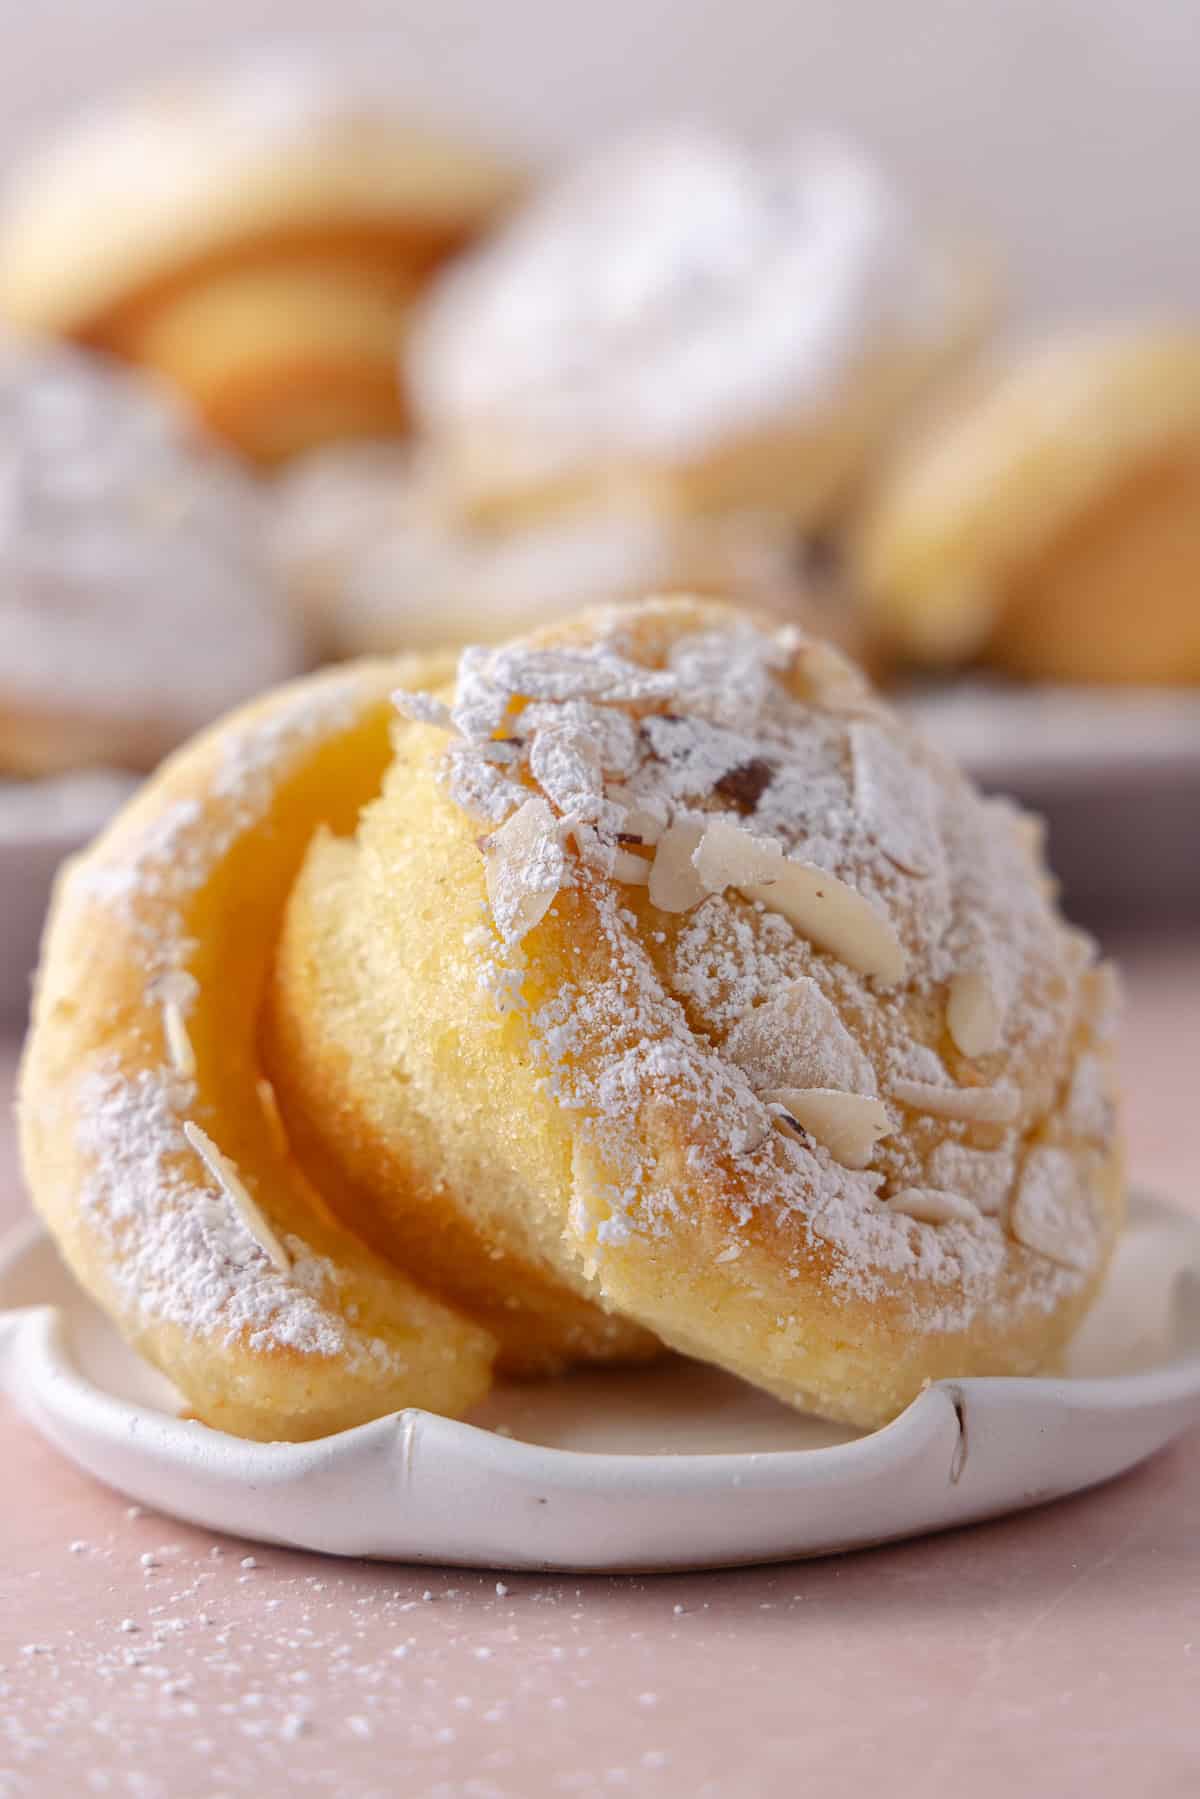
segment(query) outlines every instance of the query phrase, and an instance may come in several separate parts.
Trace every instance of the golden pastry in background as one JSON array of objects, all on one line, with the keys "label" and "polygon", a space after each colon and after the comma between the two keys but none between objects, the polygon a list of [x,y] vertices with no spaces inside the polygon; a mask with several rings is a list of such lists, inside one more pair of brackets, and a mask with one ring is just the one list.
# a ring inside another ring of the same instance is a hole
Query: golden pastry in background
[{"label": "golden pastry in background", "polygon": [[819,629],[853,651],[862,647],[857,615],[848,597],[802,578],[795,532],[776,516],[759,513],[685,514],[663,508],[654,492],[606,489],[571,508],[542,517],[482,520],[463,512],[435,460],[396,442],[332,447],[296,462],[273,486],[272,539],[275,565],[315,641],[331,658],[499,640],[588,605],[667,590],[719,594]]},{"label": "golden pastry in background", "polygon": [[916,664],[951,666],[975,659],[1022,676],[1070,681],[1184,683],[1200,681],[1200,329],[1146,326],[1065,333],[1026,353],[899,455],[859,520],[854,564],[870,622],[894,653]]},{"label": "golden pastry in background", "polygon": [[650,488],[676,508],[770,510],[807,525],[823,520],[846,494],[906,406],[979,335],[988,310],[982,278],[922,233],[880,172],[849,147],[800,139],[757,154],[714,132],[677,127],[608,149],[565,177],[435,285],[408,338],[407,375],[418,419],[449,464],[467,506],[493,518],[540,514],[607,486]]},{"label": "golden pastry in background", "polygon": [[210,442],[176,398],[136,373],[79,350],[0,339],[0,773],[34,778],[103,764],[142,772],[187,735],[238,701],[302,668],[306,646],[268,567],[263,496],[258,482],[224,450]]},{"label": "golden pastry in background", "polygon": [[1100,1284],[1124,1206],[1112,1099],[1111,984],[1090,942],[1057,915],[1030,823],[1006,802],[986,800],[899,721],[837,652],[791,628],[770,629],[725,606],[683,600],[601,610],[498,648],[465,651],[454,684],[397,702],[414,719],[352,839],[317,838],[291,891],[271,995],[268,1066],[282,1110],[335,1206],[352,1205],[356,1228],[409,1264],[421,1232],[394,1164],[420,1168],[418,1188],[530,1246],[538,1263],[684,1352],[718,1364],[800,1407],[869,1427],[893,1417],[930,1378],[1033,1371],[1055,1358]]},{"label": "golden pastry in background", "polygon": [[397,350],[415,298],[436,268],[484,229],[513,197],[518,185],[512,167],[452,134],[420,129],[409,120],[381,75],[278,56],[168,85],[99,110],[30,157],[11,179],[0,221],[0,311],[25,331],[68,336],[153,368],[188,394],[212,429],[256,461],[274,463],[323,442],[403,430],[408,408],[397,378]]}]

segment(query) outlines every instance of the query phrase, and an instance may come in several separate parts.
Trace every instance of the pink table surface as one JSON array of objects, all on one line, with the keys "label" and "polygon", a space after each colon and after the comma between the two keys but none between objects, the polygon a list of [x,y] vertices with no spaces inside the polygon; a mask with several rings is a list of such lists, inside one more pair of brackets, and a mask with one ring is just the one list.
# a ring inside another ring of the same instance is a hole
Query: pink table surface
[{"label": "pink table surface", "polygon": [[[0,1796],[111,1793],[137,1799],[216,1799],[301,1792],[361,1799],[535,1799],[541,1795],[857,1795],[878,1790],[892,1799],[986,1799],[1011,1793],[1156,1799],[1200,1793],[1200,1441],[1195,1437],[1099,1492],[1003,1522],[851,1557],[721,1574],[628,1579],[491,1576],[331,1561],[223,1540],[134,1509],[63,1462],[9,1408],[0,1406],[4,1549],[0,1571]],[[1126,952],[1131,1009],[1125,1041],[1132,1165],[1138,1178],[1200,1208],[1196,1135],[1200,1105],[1200,944],[1177,940]],[[0,1224],[22,1215],[5,1107],[0,1132]],[[0,1053],[0,1087],[11,1087],[12,1049]]]}]

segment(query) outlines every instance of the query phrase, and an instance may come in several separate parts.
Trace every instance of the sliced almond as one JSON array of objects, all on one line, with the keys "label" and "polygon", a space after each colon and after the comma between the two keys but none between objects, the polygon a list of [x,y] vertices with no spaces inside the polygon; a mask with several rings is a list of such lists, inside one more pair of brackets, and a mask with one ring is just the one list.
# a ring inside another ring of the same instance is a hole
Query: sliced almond
[{"label": "sliced almond", "polygon": [[1017,1118],[1020,1108],[1019,1095],[1010,1086],[955,1088],[898,1078],[891,1083],[890,1093],[893,1098],[910,1109],[952,1120],[999,1125],[1009,1124]]},{"label": "sliced almond", "polygon": [[999,1150],[978,1150],[948,1139],[939,1144],[927,1160],[927,1171],[935,1187],[960,1194],[986,1215],[997,1215],[1004,1211],[1014,1180],[1014,1159],[1009,1153]]},{"label": "sliced almond", "polygon": [[183,1123],[183,1132],[189,1143],[231,1203],[241,1222],[279,1272],[290,1272],[290,1257],[246,1187],[235,1166],[200,1127],[190,1120]]},{"label": "sliced almond", "polygon": [[398,689],[392,695],[392,703],[398,713],[409,721],[423,724],[452,733],[456,733],[456,727],[449,708],[443,701],[428,693]]},{"label": "sliced almond", "polygon": [[902,981],[907,970],[907,956],[889,921],[876,906],[861,894],[823,869],[783,858],[777,878],[770,883],[739,887],[745,896],[784,916],[799,932],[864,976],[873,976],[887,986]]},{"label": "sliced almond", "polygon": [[579,807],[586,798],[599,799],[603,794],[603,779],[599,764],[584,733],[565,727],[554,729],[546,727],[535,735],[529,754],[529,766],[532,777],[548,800],[563,812]]},{"label": "sliced almond", "polygon": [[1110,1055],[1097,1051],[1085,1051],[1078,1059],[1072,1074],[1062,1115],[1066,1130],[1075,1137],[1107,1148],[1111,1143],[1115,1130],[1114,1073]]},{"label": "sliced almond", "polygon": [[754,835],[728,818],[718,818],[708,824],[694,858],[701,880],[711,893],[734,885],[744,896],[787,918],[794,928],[862,974],[892,984],[904,978],[908,958],[888,919],[871,901],[837,877],[820,868],[787,858],[774,840]]},{"label": "sliced almond", "polygon": [[608,878],[613,875],[616,857],[616,849],[613,843],[602,838],[594,824],[576,815],[571,815],[559,821],[559,829],[564,837],[574,841],[581,860]]},{"label": "sliced almond", "polygon": [[731,1149],[735,1155],[749,1154],[760,1147],[770,1134],[770,1126],[765,1112],[761,1112],[760,1116],[748,1116],[742,1124],[734,1127],[731,1133]]},{"label": "sliced almond", "polygon": [[693,865],[693,855],[704,835],[704,828],[685,820],[668,825],[659,839],[648,883],[650,900],[657,908],[670,913],[683,913],[698,905],[709,893]]},{"label": "sliced almond", "polygon": [[728,885],[743,889],[750,883],[775,881],[783,861],[782,847],[774,840],[752,834],[731,819],[721,817],[708,824],[693,856],[693,862],[700,879],[709,893],[721,893]]},{"label": "sliced almond", "polygon": [[613,870],[613,878],[626,885],[648,885],[652,866],[650,860],[623,848],[619,848],[614,851]]},{"label": "sliced almond", "polygon": [[962,1054],[972,1058],[992,1053],[999,1048],[1003,1038],[1004,1010],[994,985],[983,970],[973,970],[955,974],[950,981],[946,1010],[947,1025],[954,1043]]},{"label": "sliced almond", "polygon": [[891,1131],[892,1125],[887,1109],[879,1099],[832,1089],[784,1087],[767,1091],[761,1096],[768,1106],[779,1108],[826,1148],[837,1161],[847,1168],[864,1169],[869,1165],[876,1142]]},{"label": "sliced almond", "polygon": [[162,1017],[165,1043],[173,1069],[182,1079],[189,1080],[196,1074],[196,1059],[182,1009],[176,1000],[167,997],[162,1003]]},{"label": "sliced almond", "polygon": [[621,827],[622,833],[638,839],[646,847],[655,847],[660,840],[665,827],[665,820],[656,812],[643,805],[634,805],[624,809]]},{"label": "sliced almond", "polygon": [[1010,1215],[1010,1227],[1015,1238],[1027,1248],[1067,1268],[1083,1271],[1093,1266],[1097,1251],[1097,1234],[1080,1159],[1065,1150],[1053,1147],[1041,1147],[1031,1150],[1025,1160]]},{"label": "sliced almond", "polygon": [[904,752],[893,734],[874,721],[856,719],[848,726],[852,758],[854,803],[864,828],[898,869],[915,877],[929,877],[941,858],[928,774]]},{"label": "sliced almond", "polygon": [[967,1199],[949,1190],[927,1187],[908,1187],[890,1196],[886,1202],[890,1210],[902,1213],[918,1221],[934,1225],[957,1221],[969,1222],[980,1218],[979,1210]]},{"label": "sliced almond", "polygon": [[788,984],[764,1004],[749,1011],[736,1023],[723,1045],[723,1054],[744,1072],[756,1090],[769,1087],[832,1088],[875,1096],[878,1088],[871,1065],[814,979],[802,977]]},{"label": "sliced almond", "polygon": [[566,873],[565,855],[555,815],[544,798],[531,797],[501,826],[481,842],[485,857],[487,893],[497,928],[507,946],[517,942],[545,916],[562,885]]},{"label": "sliced almond", "polygon": [[526,752],[526,746],[523,739],[515,737],[504,737],[487,740],[475,746],[477,755],[485,762],[500,766],[513,767],[522,761]]}]

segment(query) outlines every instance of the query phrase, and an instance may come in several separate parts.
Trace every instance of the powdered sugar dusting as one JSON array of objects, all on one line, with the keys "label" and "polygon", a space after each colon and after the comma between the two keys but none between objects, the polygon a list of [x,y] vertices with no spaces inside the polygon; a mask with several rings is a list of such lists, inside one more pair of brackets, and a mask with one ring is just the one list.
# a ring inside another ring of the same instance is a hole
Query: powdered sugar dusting
[{"label": "powdered sugar dusting", "polygon": [[130,1312],[146,1320],[255,1350],[278,1347],[378,1366],[399,1366],[387,1344],[349,1329],[335,1306],[338,1271],[293,1235],[279,1242],[244,1180],[191,1117],[198,1105],[193,1056],[184,1021],[199,993],[187,964],[195,949],[188,927],[189,904],[241,837],[261,827],[281,783],[307,750],[351,724],[364,691],[360,678],[350,672],[281,700],[264,715],[224,729],[213,750],[205,801],[184,794],[135,829],[122,820],[71,874],[71,900],[112,912],[127,930],[126,946],[142,965],[146,1006],[158,1010],[163,1021],[163,1064],[126,1069],[116,1057],[85,1074],[75,1097],[79,1147],[91,1168],[80,1202],[107,1243],[110,1274]]},{"label": "powdered sugar dusting", "polygon": [[[798,1246],[806,1240],[833,1251],[831,1285],[848,1296],[907,1290],[919,1329],[956,1330],[993,1303],[1012,1248],[1007,1212],[1017,1151],[1028,1132],[1060,1105],[1079,1023],[1086,958],[1031,874],[1025,838],[875,702],[847,668],[794,633],[770,635],[725,613],[714,628],[681,635],[669,602],[593,619],[595,640],[466,656],[454,721],[467,735],[449,750],[451,793],[464,804],[482,767],[498,811],[541,821],[599,940],[571,977],[529,1012],[530,1037],[548,1088],[576,1120],[576,1187],[569,1228],[603,1277],[605,1246],[661,1235],[684,1221],[690,1184],[720,1188],[739,1225],[764,1212],[789,1220]],[[654,889],[624,885],[617,860],[630,840],[656,856],[686,831],[689,863],[710,826],[720,867],[742,847],[829,871],[896,933],[908,966],[892,990],[772,910],[731,888],[715,895],[675,878],[667,910]],[[963,1085],[942,1055],[947,991],[956,971],[988,961],[1010,1004],[991,1081]],[[505,948],[514,938],[501,915],[475,945],[485,986],[521,1007],[526,961]],[[1024,1303],[1049,1307],[1075,1286],[1100,1251],[1097,1237],[1083,1262],[1039,1254],[1026,1278]],[[619,738],[592,731],[582,707],[625,721]],[[520,750],[501,766],[486,760],[486,745],[500,734]],[[775,1101],[790,1089],[825,1140]],[[1046,1059],[1042,1085],[1019,1072],[1027,1053]],[[669,1169],[683,1119],[688,1141],[676,1176]],[[652,819],[656,847],[622,826]]]},{"label": "powdered sugar dusting", "polygon": [[299,663],[299,647],[267,571],[261,495],[235,462],[205,440],[169,396],[119,369],[65,348],[33,350],[0,338],[0,685],[23,705],[83,715],[123,753],[130,719],[146,721],[147,740],[158,753],[231,705],[290,673]]},{"label": "powdered sugar dusting", "polygon": [[922,242],[901,199],[867,160],[845,144],[808,138],[754,153],[708,130],[676,128],[620,145],[568,176],[443,282],[415,336],[409,368],[419,407],[442,432],[478,421],[521,445],[544,473],[605,452],[686,453],[778,419],[813,419],[879,342],[909,350],[940,341],[960,299],[948,259]]},{"label": "powdered sugar dusting", "polygon": [[[312,1256],[296,1238],[288,1240],[297,1278],[286,1278],[274,1265],[217,1182],[197,1178],[198,1165],[182,1128],[195,1094],[190,1084],[151,1068],[126,1076],[116,1063],[94,1069],[82,1079],[77,1097],[79,1149],[87,1156],[91,1170],[79,1200],[82,1208],[110,1242],[109,1271],[126,1307],[148,1324],[171,1324],[188,1333],[258,1350],[285,1347],[322,1358],[362,1354],[339,1316],[305,1288],[305,1264]],[[372,1344],[371,1354],[391,1353]]]},{"label": "powdered sugar dusting", "polygon": [[[206,805],[192,795],[182,796],[152,815],[131,840],[127,832],[103,839],[70,873],[71,890],[78,900],[111,909],[140,940],[148,987],[183,972],[193,947],[182,922],[186,905],[241,835],[257,827],[269,807],[281,767],[300,750],[350,723],[360,688],[356,676],[348,675],[324,683],[318,693],[299,691],[264,717],[224,730],[222,747]],[[151,920],[142,915],[141,901],[157,901]]]}]

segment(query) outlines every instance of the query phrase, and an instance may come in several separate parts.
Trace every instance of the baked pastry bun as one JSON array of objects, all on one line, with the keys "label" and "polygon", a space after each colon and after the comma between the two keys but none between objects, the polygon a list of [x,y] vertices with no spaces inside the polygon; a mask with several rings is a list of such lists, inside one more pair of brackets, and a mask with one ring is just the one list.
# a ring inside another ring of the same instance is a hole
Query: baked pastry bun
[{"label": "baked pastry bun", "polygon": [[257,461],[275,462],[320,442],[401,430],[407,416],[395,362],[413,300],[434,268],[474,238],[512,197],[517,183],[511,167],[455,136],[418,128],[399,110],[387,82],[376,72],[278,56],[244,63],[218,74],[184,79],[99,110],[30,157],[11,179],[0,225],[0,310],[26,331],[65,335],[152,367],[188,393],[212,428]]},{"label": "baked pastry bun", "polygon": [[844,145],[802,139],[756,154],[708,130],[681,128],[628,142],[593,159],[538,198],[502,232],[437,283],[408,340],[407,371],[417,413],[430,436],[443,447],[468,503],[490,514],[546,510],[602,485],[651,485],[683,507],[772,509],[808,524],[830,512],[908,400],[982,327],[983,284],[920,234],[878,171]]},{"label": "baked pastry bun", "polygon": [[[430,1189],[413,1199],[429,1241],[419,1269],[401,1267],[364,1246],[372,1223],[355,1215],[351,1195],[327,1193],[288,1139],[260,1048],[263,1003],[289,892],[315,829],[349,834],[389,760],[396,685],[445,678],[445,663],[375,663],[313,677],[256,702],[177,753],[60,881],[45,941],[19,1095],[21,1146],[30,1193],[74,1272],[127,1336],[180,1389],[192,1413],[207,1423],[249,1438],[303,1439],[326,1434],[409,1404],[462,1413],[485,1394],[498,1350],[513,1367],[654,1353],[650,1336],[588,1304],[585,1280],[524,1269],[467,1212]],[[447,1282],[457,1293],[481,1291],[483,1269],[500,1336],[437,1293],[449,1242],[454,1251]],[[405,1073],[393,1060],[374,1070],[400,1089]],[[332,947],[354,977],[352,939]],[[389,1169],[406,1179],[403,1136]],[[343,1102],[335,1068],[331,1108]],[[420,1162],[420,1113],[411,1161]]]},{"label": "baked pastry bun", "polygon": [[275,483],[272,536],[276,568],[318,643],[332,656],[385,653],[447,644],[498,641],[589,605],[673,589],[719,594],[825,628],[849,644],[858,618],[847,598],[803,584],[794,536],[778,519],[762,514],[687,515],[664,509],[648,491],[607,492],[553,516],[500,523],[464,515],[451,486],[432,462],[395,442],[332,447],[300,460]]},{"label": "baked pastry bun", "polygon": [[0,774],[43,775],[105,763],[134,770],[147,769],[180,739],[237,702],[301,668],[305,646],[267,566],[263,501],[256,483],[226,454],[213,446],[171,396],[101,358],[61,347],[37,350],[0,337]]},{"label": "baked pastry bun", "polygon": [[988,388],[906,449],[888,473],[862,519],[856,553],[859,581],[873,625],[897,653],[918,664],[947,665],[975,658],[1023,676],[1099,682],[1196,682],[1200,672],[1200,332],[1148,327],[1071,333],[1048,341],[999,373]]},{"label": "baked pastry bun", "polygon": [[283,1019],[271,1068],[285,1115],[309,1120],[325,1156],[351,1169],[381,1125],[320,1101],[339,1058],[345,1086],[383,1085],[372,1031],[353,1036],[311,993],[332,916],[354,917],[359,993],[386,994],[385,1042],[426,1120],[424,1180],[510,1218],[566,1281],[586,1279],[604,1304],[686,1353],[720,1365],[798,1406],[865,1427],[890,1419],[933,1377],[1028,1373],[1053,1363],[1097,1289],[1123,1214],[1112,1096],[1112,982],[1089,941],[1056,914],[1033,823],[1006,802],[985,799],[888,710],[837,652],[791,628],[769,630],[722,606],[680,599],[594,612],[498,650],[467,650],[454,683],[401,707],[414,719],[352,843],[314,845],[292,894],[273,1002]]}]

